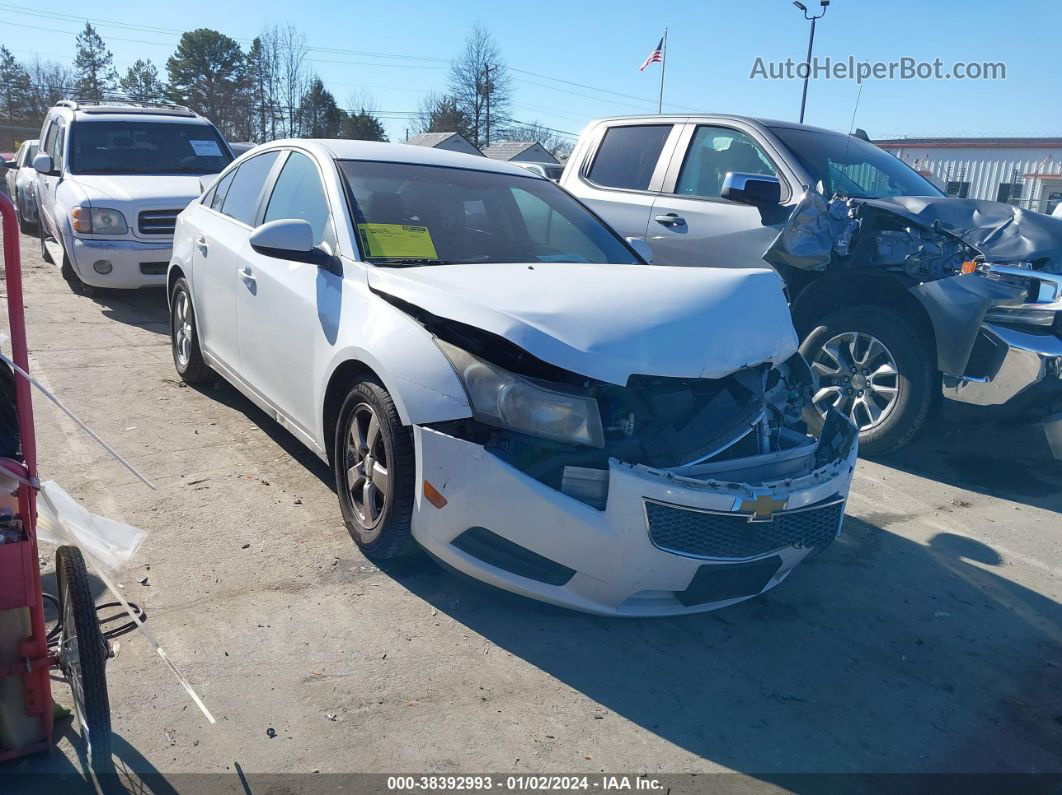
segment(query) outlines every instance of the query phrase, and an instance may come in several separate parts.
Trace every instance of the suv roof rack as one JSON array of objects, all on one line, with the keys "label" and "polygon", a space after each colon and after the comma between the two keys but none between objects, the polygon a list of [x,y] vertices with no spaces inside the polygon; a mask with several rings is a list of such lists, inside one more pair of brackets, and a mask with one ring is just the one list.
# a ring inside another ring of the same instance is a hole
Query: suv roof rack
[{"label": "suv roof rack", "polygon": [[110,113],[119,114],[143,114],[172,115],[188,117],[194,117],[198,115],[186,107],[181,105],[164,103],[147,103],[128,100],[61,100],[55,103],[55,107],[64,107],[77,111],[100,114]]}]

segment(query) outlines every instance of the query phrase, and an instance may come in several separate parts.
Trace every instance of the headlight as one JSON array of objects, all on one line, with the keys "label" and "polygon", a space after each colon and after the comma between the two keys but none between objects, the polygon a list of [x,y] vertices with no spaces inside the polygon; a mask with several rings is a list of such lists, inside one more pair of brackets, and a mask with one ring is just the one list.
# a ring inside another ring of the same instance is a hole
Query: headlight
[{"label": "headlight", "polygon": [[980,272],[989,278],[1017,286],[1025,291],[1025,303],[1015,307],[996,307],[985,313],[986,321],[1049,327],[1055,322],[1056,313],[1062,309],[1062,275],[1033,270],[1030,263],[1016,263],[1004,264],[986,263],[980,267]]},{"label": "headlight", "polygon": [[486,424],[552,440],[598,447],[604,446],[604,434],[596,400],[588,395],[548,388],[502,369],[437,338],[436,343],[452,364],[466,390],[476,419]]},{"label": "headlight", "polygon": [[92,208],[74,207],[71,212],[72,227],[75,232],[86,234],[116,235],[125,234],[128,230],[128,225],[122,213],[114,209],[102,208]]}]

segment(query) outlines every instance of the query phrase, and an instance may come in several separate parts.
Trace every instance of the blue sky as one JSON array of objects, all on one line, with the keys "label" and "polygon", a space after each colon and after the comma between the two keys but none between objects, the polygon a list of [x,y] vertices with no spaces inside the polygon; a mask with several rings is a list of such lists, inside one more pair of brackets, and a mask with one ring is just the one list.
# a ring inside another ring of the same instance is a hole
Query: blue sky
[{"label": "blue sky", "polygon": [[[300,4],[274,0],[146,3],[104,0],[96,3],[53,2],[41,7],[0,3],[0,41],[22,59],[36,54],[70,63],[78,20],[91,19],[110,46],[121,71],[138,58],[149,57],[162,69],[182,30],[209,26],[240,40],[249,40],[266,25],[291,23],[307,35],[314,67],[343,106],[361,89],[371,93],[379,110],[391,115],[415,110],[423,92],[446,89],[446,59],[455,56],[468,29],[478,21],[493,33],[514,76],[513,117],[573,132],[597,116],[655,111],[660,67],[637,70],[666,28],[670,28],[664,111],[705,110],[796,119],[802,86],[799,80],[766,81],[749,77],[756,58],[803,60],[809,27],[790,0],[647,2],[643,0],[577,0],[510,3],[499,0],[368,2],[329,0]],[[1062,135],[1059,42],[1062,5],[1058,0],[1014,0],[1010,3],[948,0],[833,0],[816,33],[816,56],[891,61],[906,56],[928,61],[1003,61],[1008,69],[1006,81],[871,81],[860,87],[853,81],[812,80],[806,122],[847,131],[853,118],[874,137],[909,135]],[[406,123],[400,117],[384,119],[392,141],[404,138]]]}]

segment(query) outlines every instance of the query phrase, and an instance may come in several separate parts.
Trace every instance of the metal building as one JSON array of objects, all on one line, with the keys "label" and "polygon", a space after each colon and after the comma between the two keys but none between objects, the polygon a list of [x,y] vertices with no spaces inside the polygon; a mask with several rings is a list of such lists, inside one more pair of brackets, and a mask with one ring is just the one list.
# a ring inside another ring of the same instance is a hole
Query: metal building
[{"label": "metal building", "polygon": [[1020,138],[911,138],[876,140],[875,144],[891,153],[924,175],[949,195],[1007,202],[1023,208],[1049,213],[1062,201],[1062,138]]}]

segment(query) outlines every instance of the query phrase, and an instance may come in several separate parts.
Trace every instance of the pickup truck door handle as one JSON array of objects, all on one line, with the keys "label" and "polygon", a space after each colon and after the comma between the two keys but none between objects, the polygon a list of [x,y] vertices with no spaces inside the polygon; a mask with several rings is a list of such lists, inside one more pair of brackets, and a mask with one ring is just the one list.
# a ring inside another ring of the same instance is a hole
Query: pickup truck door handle
[{"label": "pickup truck door handle", "polygon": [[667,214],[655,216],[654,221],[666,226],[682,226],[686,224],[685,219],[675,213],[667,213]]},{"label": "pickup truck door handle", "polygon": [[196,242],[196,244],[202,254],[206,256],[208,252],[208,247],[207,243],[206,238],[201,236]]},{"label": "pickup truck door handle", "polygon": [[245,280],[250,281],[256,281],[252,270],[249,265],[245,265],[239,272],[240,277]]}]

